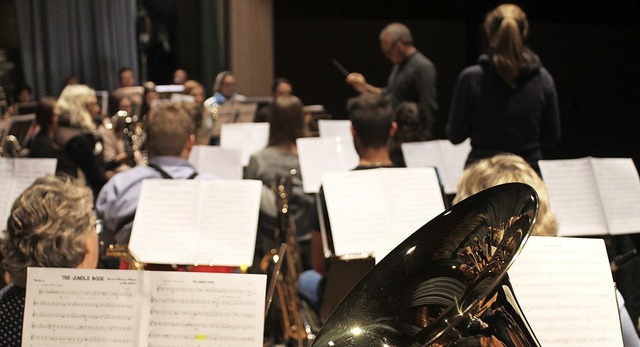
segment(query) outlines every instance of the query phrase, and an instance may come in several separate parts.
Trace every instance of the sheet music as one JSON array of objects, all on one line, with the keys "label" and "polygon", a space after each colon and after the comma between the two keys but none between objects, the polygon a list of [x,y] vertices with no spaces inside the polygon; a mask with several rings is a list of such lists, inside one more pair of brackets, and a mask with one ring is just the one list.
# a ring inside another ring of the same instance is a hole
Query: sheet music
[{"label": "sheet music", "polygon": [[323,185],[336,255],[377,252],[376,258],[380,258],[400,243],[419,228],[445,209],[442,194],[434,168],[385,168],[383,169],[361,170],[342,173],[331,173],[323,175]]},{"label": "sheet music", "polygon": [[555,160],[540,160],[539,164],[543,178],[549,194],[549,203],[552,210],[556,215],[559,221],[558,235],[564,236],[587,235],[600,235],[609,234],[596,182],[589,158],[581,158],[579,159]]},{"label": "sheet music", "polygon": [[437,167],[442,178],[446,194],[455,194],[457,191],[457,184],[463,172],[467,157],[471,149],[470,144],[470,140],[465,140],[462,144],[454,145],[449,140],[435,140],[431,141],[402,143],[401,147],[407,167]]},{"label": "sheet music", "polygon": [[262,186],[261,182],[257,180],[238,180],[236,181],[210,181],[200,189],[200,207],[198,225],[199,230],[195,254],[195,261],[200,264],[225,265],[233,266],[242,265],[251,265],[253,260]]},{"label": "sheet music", "polygon": [[262,346],[266,287],[266,275],[114,270],[95,270],[40,268],[29,268],[23,332],[23,346],[63,345],[122,346]]},{"label": "sheet music", "polygon": [[602,239],[587,239],[552,237],[530,237],[522,252],[508,272],[518,301],[531,327],[542,346],[549,347],[571,346],[580,347],[623,346],[618,306],[616,300],[614,285],[605,246]]},{"label": "sheet music", "polygon": [[205,273],[190,273],[168,272],[144,272],[149,284],[148,293],[150,300],[148,336],[140,342],[142,346],[262,346],[266,287],[266,276],[262,275]]},{"label": "sheet music", "polygon": [[[0,158],[0,197],[0,216],[2,223],[6,223],[8,217],[12,206],[16,198],[38,178],[47,175],[51,175],[55,174],[57,159],[13,158]],[[5,225],[0,229],[4,229]]]},{"label": "sheet music", "polygon": [[353,137],[351,131],[351,120],[341,120],[319,119],[318,124],[319,136],[325,138],[332,138],[339,137],[345,141],[349,140],[352,141]]},{"label": "sheet music", "polygon": [[347,140],[340,138],[317,138],[300,138],[296,141],[303,185],[303,189],[305,193],[318,193],[322,182],[322,175],[331,172],[345,172],[354,168],[358,165],[359,159],[352,140]]},{"label": "sheet music", "polygon": [[640,180],[635,166],[631,158],[591,158],[594,175],[598,184],[600,195],[610,234],[617,234],[636,233],[640,232]]},{"label": "sheet music", "polygon": [[136,346],[138,342],[141,304],[137,297],[141,289],[141,271],[90,270],[45,268],[28,268],[28,276],[24,316],[22,346],[82,345],[101,346]]},{"label": "sheet music", "polygon": [[584,235],[598,235],[640,232],[640,183],[637,172],[630,158],[587,158],[556,160],[543,160],[539,162],[542,175],[549,192],[550,206],[559,219],[559,235],[565,236]]},{"label": "sheet music", "polygon": [[237,149],[223,148],[219,146],[213,146],[195,145],[192,150],[189,157],[189,162],[195,167],[198,172],[217,176],[224,179],[243,179],[243,166],[241,156],[241,150]]},{"label": "sheet music", "polygon": [[156,179],[143,181],[137,212],[134,220],[129,249],[141,262],[164,264],[208,264],[238,266],[251,263],[253,259],[261,190],[261,182],[252,180],[167,180]]},{"label": "sheet music", "polygon": [[222,125],[220,136],[220,147],[228,149],[241,149],[241,162],[243,166],[247,166],[251,155],[263,149],[267,146],[269,134],[269,123],[230,123]]}]

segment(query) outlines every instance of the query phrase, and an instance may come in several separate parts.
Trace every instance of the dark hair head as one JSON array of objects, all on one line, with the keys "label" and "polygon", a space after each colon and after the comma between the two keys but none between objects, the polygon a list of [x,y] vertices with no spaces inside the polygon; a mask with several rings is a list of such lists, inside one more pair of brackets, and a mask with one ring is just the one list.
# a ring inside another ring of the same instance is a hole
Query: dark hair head
[{"label": "dark hair head", "polygon": [[387,97],[378,94],[364,93],[359,96],[349,99],[347,103],[347,109],[353,127],[360,142],[361,146],[372,148],[378,148],[386,146],[388,142],[393,119],[392,118],[393,114],[391,104]]},{"label": "dark hair head", "polygon": [[276,78],[273,82],[271,86],[271,89],[272,93],[276,91],[276,90],[280,84],[285,83],[291,85],[291,82],[286,78],[282,78]]},{"label": "dark hair head", "polygon": [[46,132],[52,128],[54,120],[55,108],[57,101],[55,97],[46,96],[39,99],[35,112],[36,118],[36,123],[41,127],[41,131]]},{"label": "dark hair head", "polygon": [[304,119],[305,115],[303,109],[303,105],[299,98],[291,95],[292,96],[283,96],[274,100],[273,108],[269,120],[269,139],[268,146],[281,145],[295,145],[296,139],[304,136]]}]

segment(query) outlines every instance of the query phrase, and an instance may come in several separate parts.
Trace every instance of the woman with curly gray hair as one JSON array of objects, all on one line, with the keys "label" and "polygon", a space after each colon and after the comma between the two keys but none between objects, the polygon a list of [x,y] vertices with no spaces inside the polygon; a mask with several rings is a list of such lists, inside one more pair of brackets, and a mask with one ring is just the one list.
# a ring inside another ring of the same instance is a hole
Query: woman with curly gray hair
[{"label": "woman with curly gray hair", "polygon": [[11,283],[0,291],[0,345],[5,346],[20,345],[25,298],[27,267],[96,268],[98,260],[98,237],[96,231],[96,223],[93,211],[93,197],[90,189],[69,177],[47,176],[38,179],[17,198],[12,207],[0,247],[0,251],[4,257],[2,264],[9,277]]}]

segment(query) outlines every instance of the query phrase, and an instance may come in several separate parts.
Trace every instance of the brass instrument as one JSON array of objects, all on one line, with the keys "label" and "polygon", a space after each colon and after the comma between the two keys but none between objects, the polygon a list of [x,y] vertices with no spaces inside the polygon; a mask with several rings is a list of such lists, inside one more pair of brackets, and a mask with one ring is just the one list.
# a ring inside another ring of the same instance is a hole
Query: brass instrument
[{"label": "brass instrument", "polygon": [[[275,232],[275,237],[283,241],[283,246],[280,251],[274,249],[262,259],[261,266],[263,272],[267,272],[270,264],[279,267],[279,271],[274,271],[274,277],[270,280],[275,283],[275,292],[280,311],[282,322],[282,337],[284,341],[299,347],[310,345],[319,329],[316,317],[309,306],[299,297],[297,290],[297,279],[303,269],[297,244],[297,234],[295,226],[289,212],[289,196],[291,192],[292,176],[296,174],[296,170],[292,170],[291,175],[276,178],[272,187],[276,195],[278,211],[278,226]],[[270,297],[266,301],[270,303]]]},{"label": "brass instrument", "polygon": [[124,140],[125,150],[129,155],[127,162],[128,166],[145,165],[148,163],[148,157],[146,152],[144,149],[144,142],[146,138],[142,123],[137,115],[129,115],[126,111],[120,110],[110,117],[109,122],[106,122],[105,127],[110,130],[114,131],[116,134],[120,134]]},{"label": "brass instrument", "polygon": [[129,270],[145,270],[145,264],[135,259],[135,258],[129,251],[127,245],[109,245],[106,250],[106,256],[109,257],[118,258],[123,260],[127,262],[129,266]]},{"label": "brass instrument", "polygon": [[519,183],[509,183],[485,190],[455,205],[423,226],[392,251],[363,278],[333,312],[316,337],[312,346],[540,346],[523,313],[518,304],[506,272],[523,247],[534,224],[538,208],[538,198],[533,187]]},{"label": "brass instrument", "polygon": [[4,147],[1,148],[2,151],[0,153],[4,157],[10,157],[14,158],[27,157],[28,151],[22,148],[17,138],[13,135],[7,135],[4,143]]}]

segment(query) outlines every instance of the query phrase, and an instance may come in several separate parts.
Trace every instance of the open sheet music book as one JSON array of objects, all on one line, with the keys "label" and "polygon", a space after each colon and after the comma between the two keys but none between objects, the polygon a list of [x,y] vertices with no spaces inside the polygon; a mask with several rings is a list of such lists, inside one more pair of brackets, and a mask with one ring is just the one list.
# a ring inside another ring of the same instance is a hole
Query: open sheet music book
[{"label": "open sheet music book", "polygon": [[620,320],[614,284],[605,245],[603,239],[587,239],[556,237],[530,237],[518,258],[508,272],[517,299],[531,327],[542,346],[549,347],[564,347],[569,346],[582,347],[623,346]]},{"label": "open sheet music book", "polygon": [[227,149],[239,149],[241,152],[241,162],[243,166],[248,165],[251,155],[263,149],[267,146],[269,137],[269,123],[233,123],[222,125],[220,140],[220,146]]},{"label": "open sheet music book", "polygon": [[[47,175],[54,175],[56,170],[57,159],[13,158],[4,158],[0,157],[0,221],[4,224],[0,229],[1,230],[6,227],[6,222],[15,199],[38,178]],[[2,237],[0,232],[0,238]]]},{"label": "open sheet music book", "polygon": [[559,235],[565,236],[580,235],[595,235],[636,233],[640,232],[640,180],[633,162],[630,158],[598,158],[587,157],[578,159],[552,160],[541,160],[539,164],[541,172],[549,193],[550,206],[559,220]]},{"label": "open sheet music book", "polygon": [[140,197],[129,244],[129,250],[137,260],[145,263],[186,265],[190,264],[236,266],[250,265],[253,261],[262,183],[256,180],[173,180],[149,179],[143,181]]},{"label": "open sheet music book", "polygon": [[193,147],[189,157],[189,161],[199,173],[214,175],[224,179],[243,179],[243,165],[241,156],[242,154],[241,149],[224,148],[219,146],[213,146],[197,145]]},{"label": "open sheet music book", "polygon": [[262,346],[266,289],[266,275],[116,270],[99,270],[44,268],[28,268],[28,275],[23,329],[22,346],[48,346],[71,345],[98,346]]},{"label": "open sheet music book", "polygon": [[338,173],[330,173],[323,175],[323,188],[335,253],[338,256],[350,254],[375,253],[377,261],[434,217],[443,212],[445,207],[440,183],[435,168],[379,168],[381,169],[360,170]]},{"label": "open sheet music book", "polygon": [[431,141],[402,143],[401,147],[404,159],[407,167],[436,167],[442,177],[446,194],[455,194],[457,191],[457,184],[463,172],[467,157],[471,150],[470,141],[467,140],[460,144],[454,146],[449,140],[433,140]]},{"label": "open sheet music book", "polygon": [[314,137],[310,138],[299,138],[296,141],[304,193],[318,193],[322,182],[322,175],[331,172],[346,172],[356,167],[360,161],[351,138],[345,139],[337,137],[333,138],[323,138]]}]

